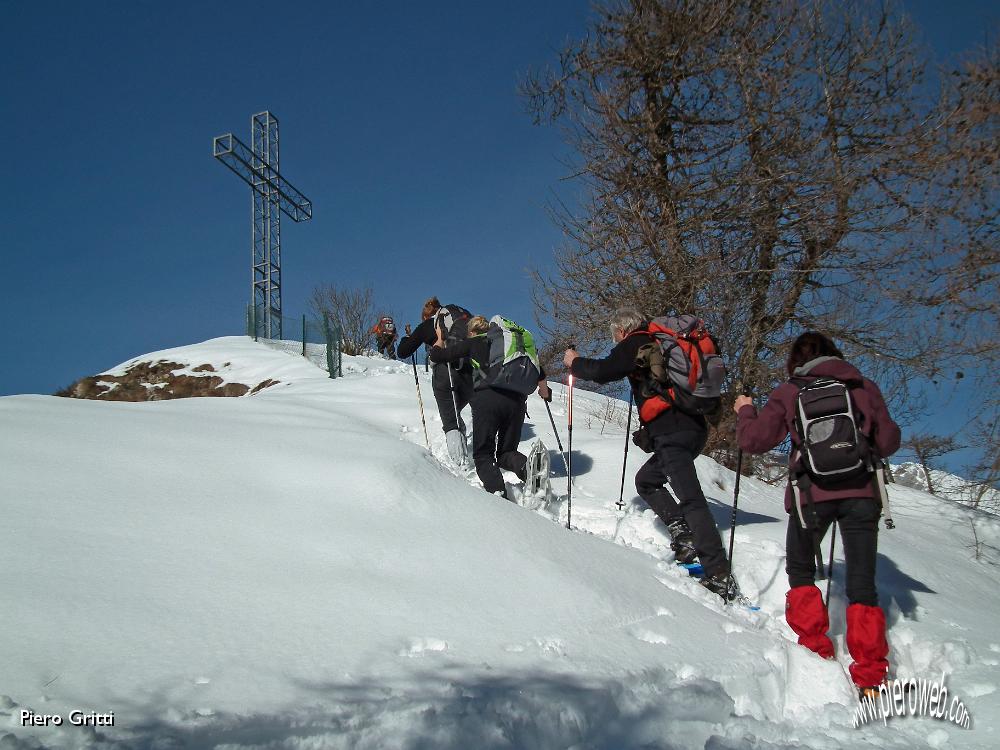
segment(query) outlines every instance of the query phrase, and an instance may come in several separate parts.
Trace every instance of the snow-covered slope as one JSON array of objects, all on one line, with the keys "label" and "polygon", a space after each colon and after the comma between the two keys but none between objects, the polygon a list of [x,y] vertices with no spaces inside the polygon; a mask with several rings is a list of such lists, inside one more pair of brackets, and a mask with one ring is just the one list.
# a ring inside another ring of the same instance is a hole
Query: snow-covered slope
[{"label": "snow-covered slope", "polygon": [[993,513],[1000,513],[1000,491],[981,485],[975,484],[948,472],[932,469],[928,472],[920,464],[908,462],[893,466],[893,473],[897,482],[905,486],[924,490],[928,489],[928,478],[936,496]]},{"label": "snow-covered slope", "polygon": [[[881,534],[879,586],[891,626],[892,661],[900,675],[937,678],[944,672],[974,719],[971,731],[928,719],[905,719],[853,729],[854,696],[842,669],[796,646],[782,618],[784,514],[780,488],[743,479],[734,560],[744,590],[762,611],[727,608],[672,564],[661,524],[631,492],[631,478],[646,456],[630,450],[625,512],[616,512],[624,435],[604,397],[575,393],[573,532],[562,527],[567,508],[560,499],[531,510],[492,497],[442,463],[444,444],[427,377],[419,371],[433,451],[424,446],[412,370],[406,363],[344,357],[345,378],[333,380],[303,357],[240,338],[224,338],[148,356],[196,366],[208,362],[238,381],[280,380],[254,397],[111,403],[33,396],[0,397],[2,474],[0,542],[0,747],[564,748],[923,747],[997,747],[998,577],[992,550],[1000,537],[997,520],[896,485],[891,493],[898,530]],[[697,467],[724,536],[728,532],[734,474],[703,457]],[[555,447],[543,402],[532,397],[523,448],[536,436]],[[836,565],[832,633],[843,655],[843,566]],[[114,715],[114,727],[69,727],[71,709]],[[65,717],[62,727],[21,726],[21,710]],[[565,393],[558,385],[553,411],[565,441]],[[554,486],[564,493],[562,462],[553,452]]]}]

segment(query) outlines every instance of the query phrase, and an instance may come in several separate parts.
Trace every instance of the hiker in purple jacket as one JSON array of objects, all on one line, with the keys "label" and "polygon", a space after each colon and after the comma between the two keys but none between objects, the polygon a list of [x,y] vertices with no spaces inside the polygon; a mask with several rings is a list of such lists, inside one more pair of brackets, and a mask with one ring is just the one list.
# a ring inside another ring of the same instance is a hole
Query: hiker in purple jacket
[{"label": "hiker in purple jacket", "polygon": [[[790,589],[786,597],[786,619],[801,644],[826,658],[833,658],[833,645],[827,634],[830,619],[821,593],[815,584],[818,545],[834,520],[840,527],[846,561],[847,647],[854,661],[850,668],[852,679],[860,690],[876,687],[884,680],[888,667],[888,646],[885,635],[885,616],[878,603],[875,581],[878,523],[882,508],[879,486],[871,473],[823,486],[813,483],[808,487],[815,516],[805,529],[806,519],[789,483],[785,496],[785,510],[790,514],[786,539],[786,568]],[[794,470],[803,443],[794,419],[800,389],[824,377],[847,385],[857,426],[879,458],[886,458],[900,447],[900,429],[890,416],[879,387],[844,360],[842,354],[828,337],[813,331],[799,336],[792,346],[786,365],[790,380],[773,391],[759,412],[748,396],[740,396],[733,407],[738,416],[737,438],[740,448],[751,453],[767,453],[791,434],[790,472]]]}]

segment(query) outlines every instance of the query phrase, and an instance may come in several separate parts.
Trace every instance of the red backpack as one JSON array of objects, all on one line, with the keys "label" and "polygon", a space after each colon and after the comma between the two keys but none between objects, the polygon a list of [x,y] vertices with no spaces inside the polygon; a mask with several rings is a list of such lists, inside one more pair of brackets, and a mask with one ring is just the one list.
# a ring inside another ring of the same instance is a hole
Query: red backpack
[{"label": "red backpack", "polygon": [[721,392],[726,370],[715,343],[702,320],[692,315],[681,315],[676,317],[668,316],[653,319],[646,330],[634,332],[653,336],[656,341],[639,348],[636,364],[650,371],[642,391],[647,397],[640,410],[640,418],[647,423],[667,409],[673,407],[684,413],[714,418],[719,414],[721,403]]}]

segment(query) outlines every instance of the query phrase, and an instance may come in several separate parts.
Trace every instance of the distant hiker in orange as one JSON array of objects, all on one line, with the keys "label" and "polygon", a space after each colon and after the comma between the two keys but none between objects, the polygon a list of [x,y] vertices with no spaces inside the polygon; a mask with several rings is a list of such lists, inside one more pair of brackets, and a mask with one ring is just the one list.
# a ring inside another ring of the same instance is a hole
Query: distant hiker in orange
[{"label": "distant hiker in orange", "polygon": [[381,317],[378,322],[372,329],[377,345],[378,353],[392,359],[396,358],[395,344],[398,334],[392,317],[386,315]]}]

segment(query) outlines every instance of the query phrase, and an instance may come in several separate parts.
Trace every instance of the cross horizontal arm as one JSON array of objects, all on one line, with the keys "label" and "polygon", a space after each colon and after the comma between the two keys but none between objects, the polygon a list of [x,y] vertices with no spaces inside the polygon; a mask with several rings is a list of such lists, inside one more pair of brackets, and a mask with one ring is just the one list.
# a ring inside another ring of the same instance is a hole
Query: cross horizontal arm
[{"label": "cross horizontal arm", "polygon": [[312,218],[312,204],[305,196],[280,175],[277,171],[255,154],[232,133],[214,137],[213,144],[213,156],[223,163],[256,191],[265,196],[277,194],[278,208],[294,221],[301,222]]}]

